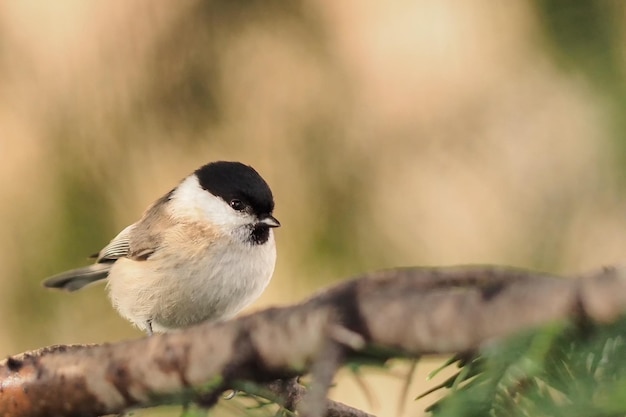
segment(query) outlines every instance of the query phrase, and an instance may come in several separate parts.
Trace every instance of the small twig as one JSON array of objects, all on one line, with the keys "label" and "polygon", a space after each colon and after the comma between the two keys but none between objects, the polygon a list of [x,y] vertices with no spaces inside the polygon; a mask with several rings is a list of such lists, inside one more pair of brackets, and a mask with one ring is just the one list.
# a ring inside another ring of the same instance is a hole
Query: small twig
[{"label": "small twig", "polygon": [[298,409],[300,417],[323,417],[325,412],[325,404],[329,389],[332,384],[335,375],[341,364],[344,354],[345,348],[335,341],[329,338],[318,356],[315,360],[311,368],[312,383],[308,392],[303,401],[299,405]]},{"label": "small twig", "polygon": [[411,383],[414,376],[417,368],[418,358],[416,358],[411,360],[410,365],[409,371],[407,373],[406,378],[403,385],[399,399],[398,408],[398,415],[403,414],[406,401],[408,397],[408,394]]},{"label": "small twig", "polygon": [[354,368],[351,373],[357,386],[361,391],[367,402],[370,407],[375,409],[379,407],[379,403],[376,397],[372,393],[365,381],[360,368]]},{"label": "small twig", "polygon": [[[294,411],[298,405],[307,394],[307,389],[298,383],[296,377],[284,380],[275,380],[265,386],[275,395],[283,400],[283,406],[289,410]],[[326,406],[325,417],[376,417],[376,416],[365,412],[359,409],[354,408],[340,402],[326,399]]]}]

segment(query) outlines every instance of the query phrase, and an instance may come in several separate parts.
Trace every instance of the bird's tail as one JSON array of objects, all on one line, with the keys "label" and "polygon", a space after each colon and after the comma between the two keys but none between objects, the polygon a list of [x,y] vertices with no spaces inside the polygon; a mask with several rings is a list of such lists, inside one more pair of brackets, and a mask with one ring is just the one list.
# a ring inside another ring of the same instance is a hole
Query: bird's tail
[{"label": "bird's tail", "polygon": [[92,265],[67,271],[48,278],[43,282],[43,285],[48,288],[56,288],[72,292],[78,290],[91,283],[107,278],[110,268],[111,270],[112,263],[97,263]]}]

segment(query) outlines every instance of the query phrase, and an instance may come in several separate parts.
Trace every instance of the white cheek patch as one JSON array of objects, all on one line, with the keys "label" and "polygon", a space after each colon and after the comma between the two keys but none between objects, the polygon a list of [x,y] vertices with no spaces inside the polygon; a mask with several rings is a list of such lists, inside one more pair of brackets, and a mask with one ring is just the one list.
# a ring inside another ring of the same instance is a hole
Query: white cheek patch
[{"label": "white cheek patch", "polygon": [[234,227],[244,225],[253,222],[252,216],[234,210],[222,199],[213,195],[209,192],[201,187],[196,176],[192,175],[183,180],[175,190],[170,201],[170,211],[174,218],[186,218],[190,220],[201,221],[210,221],[213,225]]}]

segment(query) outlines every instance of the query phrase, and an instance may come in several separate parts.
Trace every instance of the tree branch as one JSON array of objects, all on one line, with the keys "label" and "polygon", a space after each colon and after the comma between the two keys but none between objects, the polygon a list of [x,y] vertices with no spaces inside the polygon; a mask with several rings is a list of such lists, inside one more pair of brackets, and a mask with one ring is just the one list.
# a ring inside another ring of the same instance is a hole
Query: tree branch
[{"label": "tree branch", "polygon": [[[177,332],[113,344],[51,347],[11,357],[0,363],[0,415],[17,417],[58,415],[85,416],[119,413],[134,407],[145,407],[189,401],[197,397],[199,390],[211,394],[216,401],[222,391],[231,387],[234,381],[246,380],[262,383],[303,374],[318,368],[322,379],[320,387],[325,396],[336,362],[355,354],[396,355],[414,356],[460,352],[478,348],[485,343],[523,329],[559,320],[582,319],[604,323],[616,320],[626,307],[626,274],[620,270],[608,268],[588,276],[566,279],[516,269],[493,267],[455,267],[398,269],[369,274],[333,287],[300,304],[283,308],[273,308],[227,322],[209,323]],[[330,360],[326,365],[319,361]]]}]

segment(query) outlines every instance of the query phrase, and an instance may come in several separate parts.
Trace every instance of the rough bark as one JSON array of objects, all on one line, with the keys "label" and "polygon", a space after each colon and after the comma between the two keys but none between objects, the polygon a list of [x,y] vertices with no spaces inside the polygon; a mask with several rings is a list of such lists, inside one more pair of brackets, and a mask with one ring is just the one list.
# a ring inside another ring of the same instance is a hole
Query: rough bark
[{"label": "rough bark", "polygon": [[178,332],[112,344],[50,347],[14,356],[0,363],[0,416],[93,416],[123,412],[131,408],[184,402],[201,398],[207,407],[217,401],[224,390],[237,385],[237,381],[251,381],[262,384],[311,372],[314,382],[311,389],[314,401],[308,401],[301,391],[284,391],[287,406],[299,408],[302,416],[367,415],[349,407],[323,401],[335,371],[342,361],[355,354],[418,356],[460,352],[479,348],[482,344],[526,328],[568,319],[608,323],[618,318],[626,308],[626,272],[609,267],[585,277],[564,278],[504,267],[453,267],[449,268],[405,268],[368,274],[332,287],[297,305],[270,309],[223,323],[209,323]]}]

